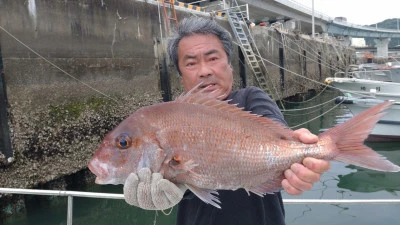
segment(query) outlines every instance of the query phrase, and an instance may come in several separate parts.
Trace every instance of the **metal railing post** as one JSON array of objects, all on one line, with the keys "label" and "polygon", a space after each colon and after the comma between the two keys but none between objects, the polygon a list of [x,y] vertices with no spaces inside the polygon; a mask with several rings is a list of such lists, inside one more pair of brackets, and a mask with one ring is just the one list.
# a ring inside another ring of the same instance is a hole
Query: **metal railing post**
[{"label": "metal railing post", "polygon": [[68,204],[67,219],[67,225],[72,225],[73,215],[73,197],[72,195],[68,195]]}]

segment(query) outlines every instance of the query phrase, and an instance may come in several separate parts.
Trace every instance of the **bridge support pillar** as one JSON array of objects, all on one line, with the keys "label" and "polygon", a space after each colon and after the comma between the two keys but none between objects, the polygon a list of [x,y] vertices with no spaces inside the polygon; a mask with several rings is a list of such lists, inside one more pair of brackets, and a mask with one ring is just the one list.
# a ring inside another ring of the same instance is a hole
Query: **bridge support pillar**
[{"label": "bridge support pillar", "polygon": [[387,58],[388,56],[388,46],[390,39],[391,38],[380,38],[378,39],[374,39],[374,42],[376,43],[377,51],[377,55],[375,56],[380,57]]}]

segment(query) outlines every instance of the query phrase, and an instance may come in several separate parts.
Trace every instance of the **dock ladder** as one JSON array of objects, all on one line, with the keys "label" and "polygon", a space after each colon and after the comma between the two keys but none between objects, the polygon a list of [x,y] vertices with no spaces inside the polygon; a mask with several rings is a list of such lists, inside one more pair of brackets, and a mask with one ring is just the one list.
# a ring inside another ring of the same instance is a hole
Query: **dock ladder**
[{"label": "dock ladder", "polygon": [[[178,24],[178,21],[175,8],[175,0],[159,0],[162,1],[163,8],[164,12],[164,16],[167,28],[168,34],[169,36],[170,32],[170,20],[176,21],[175,22],[177,28]],[[169,5],[172,15],[172,17],[169,16],[167,10],[167,4]]]},{"label": "dock ladder", "polygon": [[267,74],[267,70],[265,64],[263,60],[260,56],[260,54],[248,27],[245,20],[247,16],[233,7],[227,11],[227,17],[230,24],[234,33],[236,39],[245,57],[247,64],[251,69],[258,84],[261,89],[266,93],[274,100],[278,100],[276,93],[271,92],[271,82],[268,82]]}]

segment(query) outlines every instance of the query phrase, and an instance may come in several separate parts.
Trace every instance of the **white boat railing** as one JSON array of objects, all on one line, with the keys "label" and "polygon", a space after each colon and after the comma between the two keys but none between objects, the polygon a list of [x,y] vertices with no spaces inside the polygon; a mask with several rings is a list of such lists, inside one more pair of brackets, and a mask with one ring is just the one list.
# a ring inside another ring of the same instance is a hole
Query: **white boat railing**
[{"label": "white boat railing", "polygon": [[[8,188],[0,188],[0,194],[12,194],[35,195],[58,196],[63,196],[68,197],[67,214],[67,225],[72,225],[73,215],[73,197],[97,198],[106,199],[124,199],[123,194],[102,193],[94,192],[69,191],[65,190],[50,190],[30,189]],[[283,199],[284,204],[400,204],[400,199]]]},{"label": "white boat railing", "polygon": [[356,71],[344,71],[346,72],[340,71],[335,73],[333,77],[338,78],[351,78],[364,79],[371,80],[388,82],[392,82],[393,81],[392,72],[391,70],[382,69],[372,70],[368,70],[364,68]]}]

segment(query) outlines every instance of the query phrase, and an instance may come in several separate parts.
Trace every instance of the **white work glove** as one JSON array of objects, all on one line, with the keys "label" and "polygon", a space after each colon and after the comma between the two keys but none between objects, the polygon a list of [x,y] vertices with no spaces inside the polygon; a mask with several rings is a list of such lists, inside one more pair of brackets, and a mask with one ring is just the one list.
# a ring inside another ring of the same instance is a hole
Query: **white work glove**
[{"label": "white work glove", "polygon": [[151,170],[148,168],[143,168],[138,171],[138,174],[132,173],[130,174],[125,182],[123,189],[125,201],[129,204],[148,210],[162,210],[170,208],[180,202],[184,194],[187,189],[185,185],[177,185],[163,178],[163,176],[159,173],[151,173]]}]

